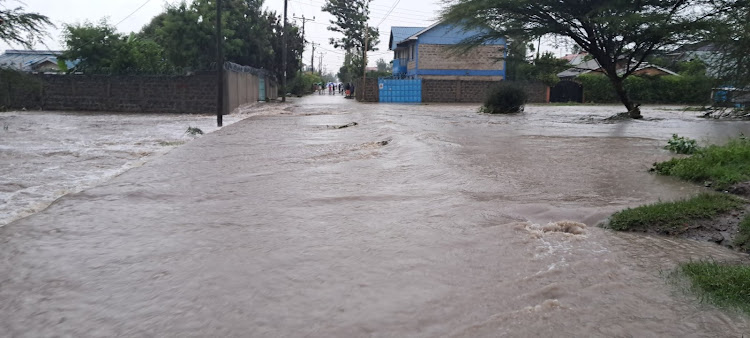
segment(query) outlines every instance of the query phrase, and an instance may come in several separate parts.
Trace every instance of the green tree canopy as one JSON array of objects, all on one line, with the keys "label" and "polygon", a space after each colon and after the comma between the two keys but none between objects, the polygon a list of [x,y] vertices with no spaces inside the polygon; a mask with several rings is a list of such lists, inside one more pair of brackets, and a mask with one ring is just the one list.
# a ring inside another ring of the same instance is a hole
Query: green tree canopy
[{"label": "green tree canopy", "polygon": [[160,73],[171,72],[172,66],[165,60],[163,48],[155,42],[132,34],[125,36],[116,32],[115,28],[103,20],[96,25],[90,23],[66,25],[64,29],[64,36],[66,49],[60,59],[73,60],[80,60],[74,70],[89,73],[121,74],[126,73]]},{"label": "green tree canopy", "polygon": [[48,17],[37,13],[26,13],[22,7],[9,8],[3,5],[4,0],[0,0],[0,40],[9,43],[17,43],[22,45],[27,48],[31,48],[34,42],[43,37],[47,34],[45,29],[49,26],[54,26],[51,22]]},{"label": "green tree canopy", "polygon": [[[374,47],[379,43],[379,33],[376,27],[369,27],[367,24],[370,12],[369,7],[369,0],[327,0],[322,10],[331,14],[335,19],[330,21],[331,25],[327,29],[331,31],[341,33],[342,37],[338,38],[330,38],[330,43],[336,48],[342,49],[348,53],[362,55],[365,48],[365,40],[367,37],[367,51],[371,51],[378,50]],[[357,76],[356,74],[362,74],[366,65],[361,57],[352,56],[347,58],[339,73],[339,79],[350,79]]]},{"label": "green tree canopy", "polygon": [[[184,1],[178,4],[168,6],[165,12],[153,18],[151,22],[142,29],[140,35],[150,38],[164,47],[166,58],[177,67],[193,69],[206,69],[216,62],[215,26],[216,16],[216,2],[209,0],[195,0],[189,4]],[[281,78],[283,73],[282,66],[282,37],[283,23],[275,12],[263,10],[263,0],[225,0],[223,4],[222,21],[222,30],[226,60],[243,65],[267,69]],[[288,42],[287,65],[287,76],[293,78],[301,66],[301,55],[304,45],[298,26],[288,23],[287,28],[290,34]]]},{"label": "green tree canopy", "polygon": [[469,45],[478,45],[486,41],[508,36],[537,37],[547,35],[568,37],[599,62],[631,117],[640,119],[641,115],[639,108],[628,96],[623,83],[644,61],[652,53],[657,49],[693,39],[698,32],[708,27],[710,17],[719,10],[709,0],[593,0],[585,1],[573,0],[449,0],[441,16],[446,22],[484,29],[486,33],[464,42]]}]

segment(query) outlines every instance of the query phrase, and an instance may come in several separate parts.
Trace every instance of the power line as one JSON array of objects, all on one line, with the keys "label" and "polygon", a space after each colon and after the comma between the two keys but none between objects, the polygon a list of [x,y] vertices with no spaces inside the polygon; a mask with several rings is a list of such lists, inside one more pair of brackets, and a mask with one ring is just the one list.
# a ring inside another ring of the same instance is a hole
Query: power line
[{"label": "power line", "polygon": [[141,9],[150,2],[151,2],[151,0],[147,0],[140,6],[121,20],[115,24],[114,23],[115,28],[117,26],[129,18]]},{"label": "power line", "polygon": [[390,9],[376,26],[378,28],[393,11],[398,4],[399,4],[400,0],[396,0],[393,5]]}]

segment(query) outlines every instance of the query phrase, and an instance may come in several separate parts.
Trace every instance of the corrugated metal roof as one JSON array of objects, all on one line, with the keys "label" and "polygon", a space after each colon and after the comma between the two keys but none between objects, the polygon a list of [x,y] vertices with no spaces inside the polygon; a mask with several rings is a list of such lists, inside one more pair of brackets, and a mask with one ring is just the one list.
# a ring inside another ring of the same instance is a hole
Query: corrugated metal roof
[{"label": "corrugated metal roof", "polygon": [[425,29],[425,27],[391,27],[391,34],[389,43],[390,47],[390,50],[395,50],[397,43],[398,43],[421,31]]},{"label": "corrugated metal roof", "polygon": [[[32,71],[33,66],[46,61],[57,63],[57,57],[62,54],[62,51],[52,51],[48,50],[44,51],[34,50],[6,50],[4,54],[0,55],[0,67],[6,67],[24,71]],[[68,68],[74,67],[77,62],[66,61]]]}]

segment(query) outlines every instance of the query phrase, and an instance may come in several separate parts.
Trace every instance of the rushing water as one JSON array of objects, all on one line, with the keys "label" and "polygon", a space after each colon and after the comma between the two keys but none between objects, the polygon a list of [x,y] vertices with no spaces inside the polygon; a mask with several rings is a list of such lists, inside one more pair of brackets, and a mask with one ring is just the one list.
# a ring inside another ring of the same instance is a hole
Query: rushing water
[{"label": "rushing water", "polygon": [[[0,112],[0,125],[4,127],[0,132],[0,227],[13,221],[44,209],[53,201],[61,196],[94,186],[122,173],[127,170],[142,165],[151,157],[163,154],[176,146],[191,141],[195,136],[185,133],[188,127],[198,128],[207,133],[216,130],[215,116],[187,115],[73,113],[46,112]],[[227,126],[249,116],[250,112],[244,111],[224,118]],[[260,107],[256,107],[256,111],[266,111]]]},{"label": "rushing water", "polygon": [[[693,259],[746,260],[744,256],[709,243],[607,231],[593,226],[612,212],[641,204],[690,196],[703,188],[646,172],[652,162],[671,157],[662,147],[673,132],[709,143],[750,131],[749,122],[701,120],[675,107],[642,107],[647,121],[602,122],[622,108],[595,106],[529,106],[524,114],[508,116],[478,115],[474,105],[394,105],[360,104],[334,96],[310,96],[272,114],[252,117],[179,147],[94,188],[66,196],[42,212],[0,228],[0,331],[13,336],[349,336],[493,337],[498,336],[739,337],[750,332],[750,321],[743,315],[705,305],[670,282],[665,275],[680,262]],[[568,232],[556,231],[563,220],[586,223]],[[357,126],[335,128],[355,121]]]}]

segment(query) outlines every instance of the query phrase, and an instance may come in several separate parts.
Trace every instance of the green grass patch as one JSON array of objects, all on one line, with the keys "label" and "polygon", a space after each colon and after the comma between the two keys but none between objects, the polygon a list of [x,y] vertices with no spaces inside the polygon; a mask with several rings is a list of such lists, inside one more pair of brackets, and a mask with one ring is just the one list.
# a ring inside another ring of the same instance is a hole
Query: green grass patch
[{"label": "green grass patch", "polygon": [[746,251],[750,251],[750,214],[748,214],[739,225],[739,231],[737,235],[734,240],[734,246],[741,250]]},{"label": "green grass patch", "polygon": [[667,161],[654,164],[653,170],[660,174],[678,177],[685,180],[707,185],[717,189],[725,189],[734,184],[750,180],[750,139],[742,137],[730,140],[726,145],[713,145],[697,150],[695,154],[686,158],[674,158]]},{"label": "green grass patch", "polygon": [[694,262],[684,263],[679,266],[678,272],[687,277],[691,284],[691,289],[699,295],[703,299],[720,306],[736,307],[750,315],[750,266],[738,264],[728,264],[706,261]]},{"label": "green grass patch", "polygon": [[660,202],[620,211],[611,216],[608,227],[620,231],[645,231],[649,230],[665,234],[678,234],[684,231],[692,221],[707,219],[729,211],[742,209],[744,205],[744,200],[729,194],[711,193],[704,193],[689,199],[670,202]]}]

